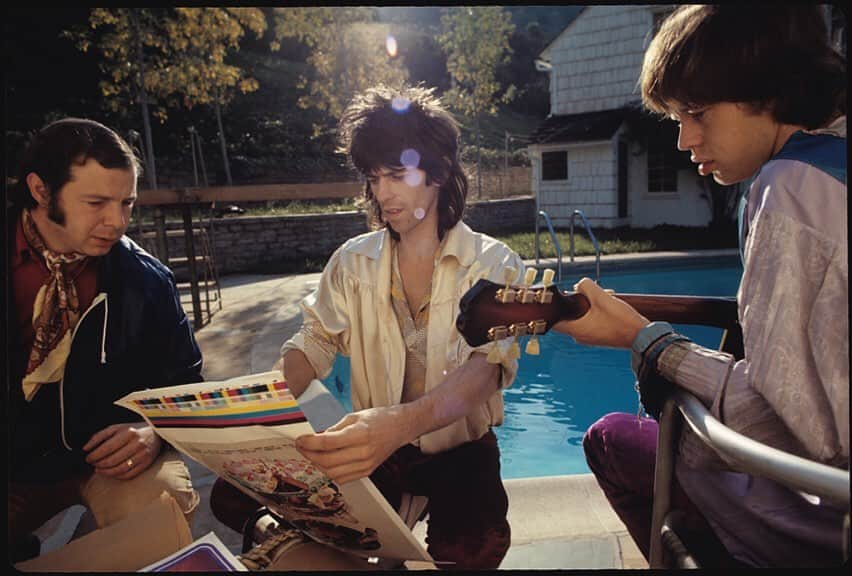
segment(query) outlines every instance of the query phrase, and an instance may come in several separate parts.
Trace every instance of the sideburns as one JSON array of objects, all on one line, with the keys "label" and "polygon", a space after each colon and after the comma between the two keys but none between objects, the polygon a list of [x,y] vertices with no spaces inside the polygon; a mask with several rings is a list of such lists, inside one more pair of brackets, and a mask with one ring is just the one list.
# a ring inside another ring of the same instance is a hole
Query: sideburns
[{"label": "sideburns", "polygon": [[66,221],[65,212],[59,207],[58,198],[58,194],[51,194],[48,201],[48,210],[47,214],[49,219],[60,226],[64,226]]}]

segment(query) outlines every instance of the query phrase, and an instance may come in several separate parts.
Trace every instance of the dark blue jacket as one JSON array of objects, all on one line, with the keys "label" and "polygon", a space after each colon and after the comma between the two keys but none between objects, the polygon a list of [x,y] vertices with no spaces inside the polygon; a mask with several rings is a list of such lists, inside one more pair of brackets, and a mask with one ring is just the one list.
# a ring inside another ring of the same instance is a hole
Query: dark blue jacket
[{"label": "dark blue jacket", "polygon": [[7,382],[10,459],[10,479],[28,482],[52,482],[91,468],[84,460],[86,453],[80,449],[94,433],[114,423],[140,421],[139,416],[112,403],[132,391],[201,381],[202,358],[189,321],[181,306],[172,271],[125,236],[99,262],[96,299],[78,321],[62,383],[43,385],[30,403],[25,402],[21,388],[20,343],[15,322],[7,322],[11,365]]}]

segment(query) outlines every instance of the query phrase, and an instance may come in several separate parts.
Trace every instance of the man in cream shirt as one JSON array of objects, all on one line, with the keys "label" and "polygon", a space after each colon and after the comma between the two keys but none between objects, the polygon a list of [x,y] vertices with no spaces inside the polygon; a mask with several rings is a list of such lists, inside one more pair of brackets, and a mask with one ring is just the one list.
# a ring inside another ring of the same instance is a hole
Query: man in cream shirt
[{"label": "man in cream shirt", "polygon": [[297,448],[338,484],[369,476],[393,506],[398,507],[403,491],[429,497],[428,550],[436,561],[453,562],[458,568],[496,569],[510,545],[510,530],[506,517],[508,500],[501,482],[497,441],[491,429],[503,421],[502,389],[512,384],[518,364],[503,343],[499,362],[488,362],[485,350],[470,348],[454,328],[460,297],[481,277],[502,282],[507,266],[523,273],[523,261],[505,245],[461,223],[468,185],[458,157],[458,125],[430,90],[417,87],[397,91],[378,86],[356,97],[340,122],[341,147],[365,178],[365,205],[377,230],[348,240],[330,257],[316,291],[303,300],[303,324],[299,332],[282,346],[283,372],[296,396],[315,378],[328,376],[337,352],[351,357],[351,394],[354,411],[324,432],[299,438]]}]

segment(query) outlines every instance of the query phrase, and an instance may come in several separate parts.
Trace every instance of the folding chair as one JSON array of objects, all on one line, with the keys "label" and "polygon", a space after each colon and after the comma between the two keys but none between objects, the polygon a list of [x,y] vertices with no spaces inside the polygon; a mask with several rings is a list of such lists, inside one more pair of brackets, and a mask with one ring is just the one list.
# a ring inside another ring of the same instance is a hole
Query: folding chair
[{"label": "folding chair", "polygon": [[699,568],[698,564],[677,535],[678,511],[671,508],[671,487],[675,462],[676,439],[684,420],[699,438],[739,471],[770,479],[788,487],[844,504],[847,508],[844,525],[844,562],[849,560],[850,527],[849,516],[850,494],[850,471],[832,467],[787,453],[753,440],[730,429],[713,417],[697,398],[682,389],[676,389],[665,405],[660,417],[656,460],[649,568],[677,567],[682,568]]}]

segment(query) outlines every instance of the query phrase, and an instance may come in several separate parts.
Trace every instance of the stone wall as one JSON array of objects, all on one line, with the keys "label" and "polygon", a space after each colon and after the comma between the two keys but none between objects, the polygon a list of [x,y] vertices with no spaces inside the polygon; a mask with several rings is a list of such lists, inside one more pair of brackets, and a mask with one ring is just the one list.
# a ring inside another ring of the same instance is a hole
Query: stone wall
[{"label": "stone wall", "polygon": [[[207,222],[195,222],[195,227],[204,229],[211,240],[219,274],[254,271],[281,272],[308,259],[324,262],[339,245],[349,238],[367,231],[366,218],[362,211],[325,214],[248,217],[228,217],[214,220],[212,235]],[[491,234],[534,229],[535,202],[532,196],[470,203],[466,212],[465,220],[473,229]],[[168,249],[170,258],[185,256],[185,244],[181,221],[168,219],[167,226]],[[138,239],[138,229],[134,224],[128,233],[133,239]],[[146,237],[145,247],[153,252],[153,240]],[[146,236],[150,236],[154,227],[145,226]],[[196,255],[203,249],[196,244]]]}]

